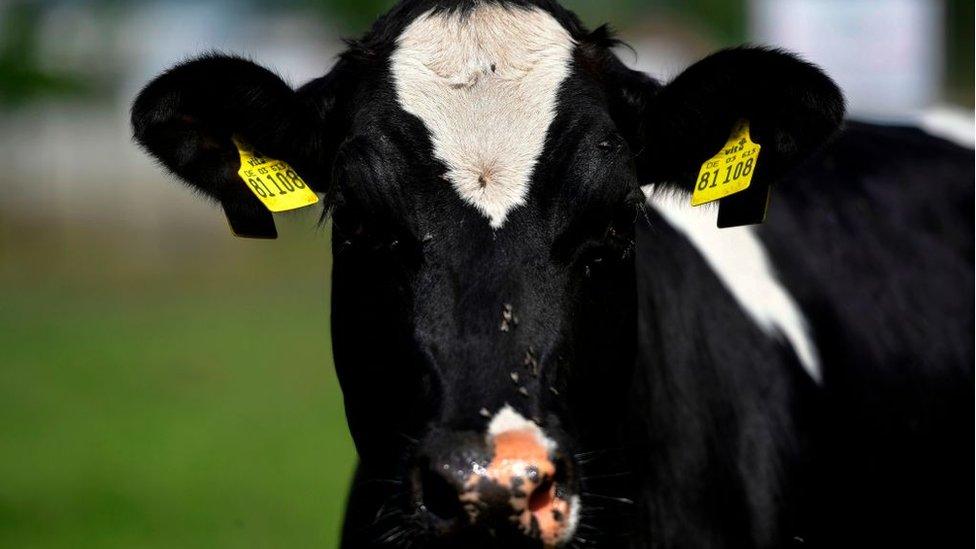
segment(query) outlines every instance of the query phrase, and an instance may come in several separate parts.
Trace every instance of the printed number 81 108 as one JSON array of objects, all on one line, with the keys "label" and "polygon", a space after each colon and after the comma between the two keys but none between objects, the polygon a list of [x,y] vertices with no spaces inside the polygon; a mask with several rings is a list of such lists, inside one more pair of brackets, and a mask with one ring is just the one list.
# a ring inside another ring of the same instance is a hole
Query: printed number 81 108
[{"label": "printed number 81 108", "polygon": [[[294,170],[289,169],[283,172],[279,171],[272,174],[260,175],[249,177],[247,181],[257,195],[262,198],[266,198],[289,194],[298,190],[306,188],[306,184],[298,175]],[[273,191],[271,185],[277,192]]]},{"label": "printed number 81 108", "polygon": [[714,188],[721,184],[727,184],[742,177],[747,177],[752,173],[755,163],[755,158],[750,158],[744,161],[741,161],[733,165],[726,166],[725,171],[726,171],[724,180],[720,182],[721,176],[721,168],[708,172],[702,174],[697,186],[698,190],[703,191],[709,188]]}]

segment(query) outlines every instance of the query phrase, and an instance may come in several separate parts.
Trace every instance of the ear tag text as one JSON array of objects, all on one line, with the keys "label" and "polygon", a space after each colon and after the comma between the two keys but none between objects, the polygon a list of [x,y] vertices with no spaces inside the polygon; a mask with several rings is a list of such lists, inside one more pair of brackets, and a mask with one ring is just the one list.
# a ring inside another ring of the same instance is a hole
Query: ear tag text
[{"label": "ear tag text", "polygon": [[692,200],[692,206],[698,206],[715,201],[749,189],[758,162],[761,146],[751,140],[748,120],[741,120],[736,124],[728,141],[716,155],[706,161],[702,166],[695,184]]},{"label": "ear tag text", "polygon": [[284,212],[313,205],[318,202],[318,197],[292,167],[286,162],[269,158],[261,155],[237,139],[233,139],[240,155],[241,164],[238,174],[247,186],[270,212]]}]

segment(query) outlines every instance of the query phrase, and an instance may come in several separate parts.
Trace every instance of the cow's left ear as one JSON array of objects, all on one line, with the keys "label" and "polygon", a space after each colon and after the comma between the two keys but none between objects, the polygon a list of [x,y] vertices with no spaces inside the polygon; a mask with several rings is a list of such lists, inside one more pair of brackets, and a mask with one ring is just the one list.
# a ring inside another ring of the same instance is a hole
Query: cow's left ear
[{"label": "cow's left ear", "polygon": [[728,140],[738,120],[748,121],[753,141],[762,146],[760,165],[755,177],[772,184],[825,144],[841,126],[845,110],[844,98],[837,85],[817,67],[783,51],[745,47],[720,51],[694,64],[669,83],[663,86],[644,75],[618,66],[615,72],[618,89],[617,114],[640,122],[631,125],[630,138],[641,182],[674,184],[690,192],[703,163],[717,153]]}]

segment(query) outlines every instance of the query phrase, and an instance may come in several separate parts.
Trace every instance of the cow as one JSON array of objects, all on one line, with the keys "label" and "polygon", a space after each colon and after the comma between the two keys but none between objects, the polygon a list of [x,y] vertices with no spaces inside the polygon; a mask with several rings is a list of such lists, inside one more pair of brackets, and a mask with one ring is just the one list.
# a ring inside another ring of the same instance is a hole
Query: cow
[{"label": "cow", "polygon": [[[819,68],[785,51],[743,46],[713,53],[666,83],[624,66],[607,27],[590,30],[554,0],[402,0],[343,52],[327,75],[294,89],[269,70],[240,57],[213,53],[179,64],[148,84],[133,103],[132,122],[136,141],[195,191],[217,202],[240,227],[266,227],[269,213],[240,177],[239,143],[287,164],[320,196],[331,219],[333,244],[332,339],[349,427],[359,455],[342,536],[343,547],[547,547],[713,548],[971,546],[973,435],[973,152],[915,129],[846,122],[843,93]],[[700,168],[744,121],[759,150],[749,200],[690,207]],[[757,221],[771,203],[765,224],[736,226],[735,218]]]}]

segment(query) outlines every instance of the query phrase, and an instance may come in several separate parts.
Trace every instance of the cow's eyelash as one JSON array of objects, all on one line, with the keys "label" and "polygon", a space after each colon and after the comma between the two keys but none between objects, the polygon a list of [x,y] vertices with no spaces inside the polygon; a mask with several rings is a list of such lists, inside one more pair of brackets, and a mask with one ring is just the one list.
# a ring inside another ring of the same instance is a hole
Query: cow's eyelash
[{"label": "cow's eyelash", "polygon": [[402,244],[413,242],[417,240],[407,231],[399,230],[384,226],[376,226],[365,222],[361,222],[354,226],[351,231],[341,231],[347,239],[357,242],[368,243],[378,245],[387,245],[392,248],[395,248]]},{"label": "cow's eyelash", "polygon": [[626,259],[631,256],[636,245],[632,232],[621,229],[616,223],[609,223],[601,235],[585,238],[570,251],[567,256],[567,263],[583,268],[589,274],[596,267],[602,264],[609,264]]},{"label": "cow's eyelash", "polygon": [[365,254],[376,259],[384,258],[401,262],[412,263],[418,260],[422,253],[424,242],[414,236],[413,232],[403,228],[398,228],[388,225],[372,223],[367,219],[359,217],[349,219],[349,214],[345,213],[334,224],[334,234],[338,237],[335,242],[335,254],[342,255],[348,253]]}]

